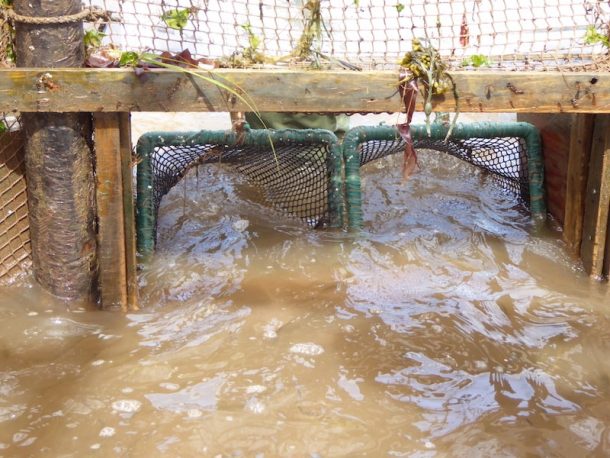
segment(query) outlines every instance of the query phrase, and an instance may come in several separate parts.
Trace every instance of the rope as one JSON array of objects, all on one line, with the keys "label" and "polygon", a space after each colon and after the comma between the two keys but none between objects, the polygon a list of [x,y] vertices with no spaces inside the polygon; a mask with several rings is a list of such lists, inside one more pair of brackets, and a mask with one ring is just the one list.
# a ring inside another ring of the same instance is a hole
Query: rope
[{"label": "rope", "polygon": [[95,8],[87,8],[76,14],[53,17],[38,17],[26,16],[18,14],[12,9],[2,9],[1,13],[5,20],[12,22],[16,22],[28,24],[45,25],[63,24],[83,21],[86,19],[92,21],[103,19],[107,21],[110,20],[109,13],[103,10]]}]

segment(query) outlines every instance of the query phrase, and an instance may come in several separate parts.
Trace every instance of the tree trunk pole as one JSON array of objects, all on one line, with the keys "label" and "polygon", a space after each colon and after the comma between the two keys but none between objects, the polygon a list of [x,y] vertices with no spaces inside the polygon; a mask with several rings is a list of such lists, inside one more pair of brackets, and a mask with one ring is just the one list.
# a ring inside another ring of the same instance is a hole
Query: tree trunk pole
[{"label": "tree trunk pole", "polygon": [[[26,170],[34,276],[43,288],[56,296],[72,301],[88,301],[92,299],[96,274],[95,203],[90,115],[83,113],[23,113],[22,117],[26,136]],[[17,67],[82,67],[84,60],[83,29],[82,22],[39,25],[19,22],[15,24]],[[81,12],[81,0],[14,0],[15,12],[21,15],[33,17],[57,17]],[[53,81],[41,73],[39,91],[54,91]]]}]

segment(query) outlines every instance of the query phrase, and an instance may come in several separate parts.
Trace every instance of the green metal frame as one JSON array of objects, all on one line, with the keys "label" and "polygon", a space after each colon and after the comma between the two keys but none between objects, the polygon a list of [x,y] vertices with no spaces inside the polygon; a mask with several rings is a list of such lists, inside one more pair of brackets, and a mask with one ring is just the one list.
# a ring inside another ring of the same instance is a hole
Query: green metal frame
[{"label": "green metal frame", "polygon": [[137,251],[145,260],[151,256],[155,247],[155,231],[157,215],[154,208],[153,179],[151,156],[155,148],[167,146],[191,146],[200,145],[253,146],[273,148],[279,146],[300,144],[304,145],[323,144],[328,146],[329,153],[327,159],[330,174],[328,202],[331,227],[343,227],[344,201],[344,183],[342,173],[343,163],[341,146],[335,134],[324,129],[284,129],[280,130],[250,129],[247,125],[242,132],[205,130],[194,132],[149,132],[140,137],[135,150],[139,160],[137,168],[137,210],[136,214],[137,236]]},{"label": "green metal frame", "polygon": [[[153,180],[151,155],[156,148],[167,146],[176,147],[202,145],[250,146],[269,147],[302,144],[324,144],[328,146],[329,188],[328,202],[331,227],[347,227],[351,230],[360,230],[363,221],[362,206],[359,145],[367,141],[395,141],[401,138],[395,126],[359,127],[349,130],[341,143],[333,132],[320,129],[285,129],[281,130],[259,129],[250,129],[247,125],[243,132],[227,131],[167,132],[152,132],[144,134],[138,141],[136,151],[139,161],[137,169],[137,207],[136,216],[138,253],[145,259],[151,257],[155,247],[156,213],[154,207]],[[485,123],[459,124],[455,126],[451,138],[455,139],[513,137],[525,140],[528,161],[528,175],[531,215],[538,225],[546,220],[543,179],[544,175],[540,135],[536,127],[528,123],[516,122],[512,123]],[[443,140],[447,133],[448,126],[436,123],[431,125],[431,137],[427,136],[426,125],[411,125],[411,133],[413,139]]]},{"label": "green metal frame", "polygon": [[[528,159],[528,176],[530,200],[530,210],[534,221],[538,226],[546,220],[546,207],[544,199],[544,174],[542,152],[539,130],[531,124],[522,122],[513,123],[485,123],[459,124],[454,127],[451,138],[456,139],[508,137],[524,138],[526,145],[526,151]],[[356,230],[360,229],[363,223],[361,190],[359,144],[372,140],[385,141],[393,141],[401,139],[395,126],[383,126],[369,127],[363,126],[349,130],[345,136],[342,143],[345,168],[345,183],[347,212],[349,229]],[[414,140],[428,138],[435,140],[443,140],[448,132],[448,126],[434,122],[431,126],[431,137],[428,136],[425,125],[411,125],[411,135]]]}]

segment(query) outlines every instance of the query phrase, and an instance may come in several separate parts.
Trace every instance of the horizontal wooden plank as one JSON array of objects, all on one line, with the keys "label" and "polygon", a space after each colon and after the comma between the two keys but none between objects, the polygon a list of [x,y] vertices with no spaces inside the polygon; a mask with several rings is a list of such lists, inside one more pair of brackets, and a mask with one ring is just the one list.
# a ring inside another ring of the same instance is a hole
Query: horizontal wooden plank
[{"label": "horizontal wooden plank", "polygon": [[[393,112],[401,110],[400,96],[396,93],[397,71],[361,71],[231,70],[198,71],[193,74],[164,69],[147,70],[139,76],[133,69],[22,69],[0,69],[0,111],[36,111],[59,112],[90,111],[252,111],[325,112]],[[513,72],[489,71],[462,71],[453,73],[461,99],[461,112],[531,112],[546,113],[559,112],[610,113],[610,73]],[[250,106],[238,97],[203,79],[211,77],[233,88],[251,101]],[[456,105],[449,94],[445,99],[435,100],[435,111],[454,111]],[[422,110],[421,97],[418,109]]]}]

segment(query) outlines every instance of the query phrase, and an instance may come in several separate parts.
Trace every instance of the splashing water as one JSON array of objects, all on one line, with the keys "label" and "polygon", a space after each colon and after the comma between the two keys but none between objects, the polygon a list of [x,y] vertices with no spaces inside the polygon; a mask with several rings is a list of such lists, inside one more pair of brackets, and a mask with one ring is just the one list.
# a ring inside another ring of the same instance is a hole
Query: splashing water
[{"label": "splashing water", "polygon": [[142,312],[127,314],[66,310],[33,287],[1,290],[0,300],[0,456],[339,456],[368,454],[374,456],[600,456],[610,454],[610,301],[603,285],[593,284],[565,252],[556,232],[533,234],[527,214],[478,170],[436,153],[421,153],[421,170],[405,185],[400,182],[400,157],[369,165],[364,174],[366,230],[361,235],[307,230],[297,221],[269,210],[252,188],[220,167],[210,166],[189,176],[166,197],[161,212],[158,250],[153,262],[141,275]]}]

